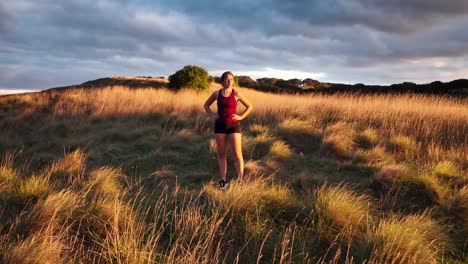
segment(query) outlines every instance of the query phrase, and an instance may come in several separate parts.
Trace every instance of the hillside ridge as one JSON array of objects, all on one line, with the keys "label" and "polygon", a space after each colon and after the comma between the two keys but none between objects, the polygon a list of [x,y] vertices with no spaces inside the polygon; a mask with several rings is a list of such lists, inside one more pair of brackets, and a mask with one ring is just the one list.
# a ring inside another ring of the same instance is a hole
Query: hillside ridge
[{"label": "hillside ridge", "polygon": [[[347,84],[322,82],[308,78],[303,80],[295,79],[286,80],[275,78],[261,78],[255,81],[248,76],[236,76],[238,81],[239,86],[266,92],[281,93],[319,93],[323,94],[344,93],[372,94],[376,93],[381,94],[385,94],[389,93],[393,94],[412,93],[422,94],[445,95],[465,98],[468,94],[468,79],[459,79],[448,82],[434,81],[430,83],[422,84],[418,84],[411,82],[406,82],[389,85],[368,85],[360,83],[354,84]],[[92,80],[76,85],[50,88],[46,90],[52,90],[76,88],[92,88],[116,86],[125,86],[131,88],[160,88],[167,87],[169,80],[163,77],[139,76],[134,77],[126,76],[116,76],[114,77],[105,77]],[[210,77],[213,82],[219,83],[219,78],[215,77]]]}]

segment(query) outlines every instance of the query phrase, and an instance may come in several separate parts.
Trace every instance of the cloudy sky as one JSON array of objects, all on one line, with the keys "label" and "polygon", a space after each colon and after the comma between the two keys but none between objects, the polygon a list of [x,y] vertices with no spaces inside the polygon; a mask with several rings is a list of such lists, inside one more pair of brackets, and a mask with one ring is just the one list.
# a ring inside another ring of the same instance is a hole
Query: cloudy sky
[{"label": "cloudy sky", "polygon": [[295,78],[314,78],[320,81],[375,84],[388,84],[406,81],[425,83],[437,80],[447,81],[468,77],[468,0],[290,0],[228,0],[174,0],[168,1],[126,0],[0,0],[0,89],[40,89],[81,83],[93,79],[111,76],[167,76],[188,64],[202,66],[212,75],[218,75],[228,69],[239,75],[249,75],[255,79],[260,77]]}]

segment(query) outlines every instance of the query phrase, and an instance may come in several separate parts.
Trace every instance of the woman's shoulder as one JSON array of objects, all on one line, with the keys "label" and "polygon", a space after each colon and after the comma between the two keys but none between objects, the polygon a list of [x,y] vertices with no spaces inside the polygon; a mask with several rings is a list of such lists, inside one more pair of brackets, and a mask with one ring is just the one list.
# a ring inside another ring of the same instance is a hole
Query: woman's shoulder
[{"label": "woman's shoulder", "polygon": [[210,95],[208,99],[209,100],[210,100],[214,101],[218,99],[218,93],[219,91],[217,90],[215,91],[213,91]]},{"label": "woman's shoulder", "polygon": [[221,90],[220,88],[219,90],[215,90],[212,94],[212,96],[215,96],[217,98],[218,97]]}]

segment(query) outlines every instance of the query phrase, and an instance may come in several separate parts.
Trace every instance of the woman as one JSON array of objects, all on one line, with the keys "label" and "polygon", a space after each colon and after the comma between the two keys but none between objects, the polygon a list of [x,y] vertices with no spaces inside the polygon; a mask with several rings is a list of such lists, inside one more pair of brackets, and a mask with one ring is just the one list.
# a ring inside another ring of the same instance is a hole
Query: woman
[{"label": "woman", "polygon": [[[240,92],[233,89],[234,83],[234,75],[229,71],[222,74],[221,80],[223,88],[214,92],[213,92],[204,104],[204,108],[208,115],[213,119],[215,119],[215,130],[214,130],[217,148],[217,156],[221,179],[219,183],[220,188],[223,189],[227,188],[228,184],[226,177],[227,170],[226,151],[227,142],[230,142],[235,158],[235,164],[238,178],[242,181],[244,174],[244,164],[241,145],[241,131],[240,120],[242,120],[250,113],[253,108],[252,105]],[[237,101],[240,101],[246,108],[244,112],[240,115],[236,115]],[[213,113],[209,106],[216,100],[218,108],[217,113]]]}]

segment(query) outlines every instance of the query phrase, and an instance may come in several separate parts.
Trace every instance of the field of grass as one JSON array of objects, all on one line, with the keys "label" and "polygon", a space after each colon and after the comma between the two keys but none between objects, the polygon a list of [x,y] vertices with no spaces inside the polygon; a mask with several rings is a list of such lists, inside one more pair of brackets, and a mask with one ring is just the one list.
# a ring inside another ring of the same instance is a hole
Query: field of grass
[{"label": "field of grass", "polygon": [[243,149],[247,182],[236,181],[232,153],[228,153],[228,178],[232,180],[230,188],[223,192],[216,188],[218,173],[212,123],[203,111],[203,104],[211,91],[218,88],[214,84],[209,91],[199,93],[187,90],[175,92],[164,89],[131,89],[121,86],[99,88],[57,90],[0,97],[0,263],[328,263],[466,263],[468,259],[468,201],[467,168],[468,103],[466,99],[415,95],[284,95],[267,93],[240,88],[255,108],[243,122]]}]

